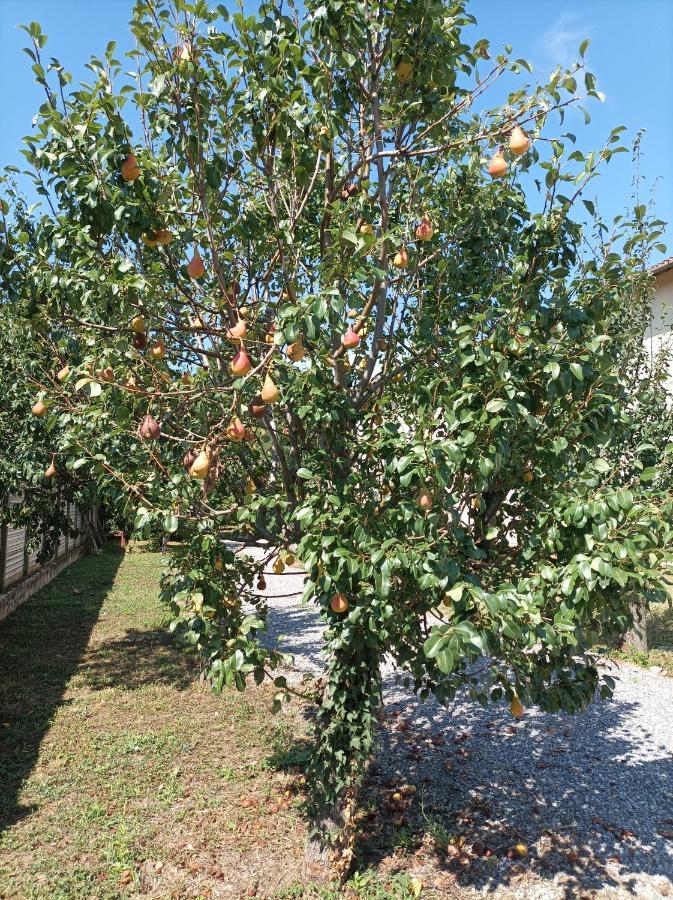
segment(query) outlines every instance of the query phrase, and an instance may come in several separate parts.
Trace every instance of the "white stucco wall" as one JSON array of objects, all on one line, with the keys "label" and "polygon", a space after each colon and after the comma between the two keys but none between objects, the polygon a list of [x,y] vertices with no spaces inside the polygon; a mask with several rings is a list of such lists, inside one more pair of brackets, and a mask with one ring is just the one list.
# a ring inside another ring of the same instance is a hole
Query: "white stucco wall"
[{"label": "white stucco wall", "polygon": [[[656,276],[656,286],[650,325],[647,331],[645,340],[654,358],[662,349],[666,349],[673,354],[673,268]],[[668,385],[673,393],[673,358],[669,364],[670,374]]]}]

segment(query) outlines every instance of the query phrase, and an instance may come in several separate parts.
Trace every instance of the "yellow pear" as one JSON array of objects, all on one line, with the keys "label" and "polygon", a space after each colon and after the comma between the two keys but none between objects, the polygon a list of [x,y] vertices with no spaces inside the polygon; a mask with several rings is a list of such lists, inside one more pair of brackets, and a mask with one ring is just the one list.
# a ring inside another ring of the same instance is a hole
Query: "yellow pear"
[{"label": "yellow pear", "polygon": [[56,469],[53,460],[44,472],[44,478],[51,479],[56,473]]},{"label": "yellow pear", "polygon": [[155,232],[155,239],[157,243],[163,245],[167,245],[171,243],[174,238],[174,236],[170,230],[164,229],[160,229]]},{"label": "yellow pear", "polygon": [[32,407],[32,412],[35,416],[40,417],[46,412],[47,408],[45,404],[42,400],[38,400]]},{"label": "yellow pear", "polygon": [[280,397],[280,393],[277,387],[271,378],[269,374],[267,374],[260,394],[261,399],[268,404],[272,404],[278,401]]},{"label": "yellow pear", "polygon": [[57,380],[60,382],[64,382],[67,378],[70,372],[69,365],[66,365],[60,369],[56,376]]},{"label": "yellow pear", "polygon": [[206,450],[200,451],[190,468],[189,473],[192,478],[199,480],[205,479],[208,473],[210,465],[210,456]]},{"label": "yellow pear", "polygon": [[158,339],[152,346],[149,351],[152,358],[159,360],[165,358],[165,345],[162,339]]},{"label": "yellow pear", "polygon": [[298,339],[287,347],[287,355],[290,360],[294,362],[299,362],[304,358],[305,354],[305,348],[304,348],[302,339],[300,336]]},{"label": "yellow pear", "polygon": [[396,65],[395,71],[398,81],[405,83],[410,79],[413,73],[413,66],[409,61],[401,60]]},{"label": "yellow pear", "polygon": [[226,336],[227,340],[233,343],[236,343],[246,337],[247,331],[247,327],[246,323],[243,319],[239,319],[233,327],[227,329]]},{"label": "yellow pear", "polygon": [[246,495],[252,495],[256,493],[256,486],[254,480],[250,477],[247,478],[245,490]]},{"label": "yellow pear", "polygon": [[133,317],[131,321],[131,329],[136,333],[144,333],[146,330],[146,324],[145,320],[143,316],[139,314]]},{"label": "yellow pear", "polygon": [[361,234],[372,235],[374,234],[373,224],[367,222],[363,222],[359,227],[359,231]]},{"label": "yellow pear", "polygon": [[[142,233],[142,240],[145,245],[152,248],[157,246],[158,241],[154,232],[148,233]],[[154,237],[150,236],[154,234]]]},{"label": "yellow pear", "polygon": [[393,266],[399,269],[405,269],[408,265],[409,260],[408,257],[408,253],[405,247],[401,247],[397,252],[394,257],[392,262]]},{"label": "yellow pear", "polygon": [[524,714],[524,708],[518,696],[514,695],[510,703],[510,710],[512,715],[515,719],[519,719],[523,718]]},{"label": "yellow pear", "polygon": [[277,556],[272,567],[273,571],[276,575],[281,575],[285,569],[285,565],[281,558]]},{"label": "yellow pear", "polygon": [[524,154],[530,148],[530,139],[521,127],[517,125],[511,132],[509,142],[509,148],[512,153],[517,156]]}]

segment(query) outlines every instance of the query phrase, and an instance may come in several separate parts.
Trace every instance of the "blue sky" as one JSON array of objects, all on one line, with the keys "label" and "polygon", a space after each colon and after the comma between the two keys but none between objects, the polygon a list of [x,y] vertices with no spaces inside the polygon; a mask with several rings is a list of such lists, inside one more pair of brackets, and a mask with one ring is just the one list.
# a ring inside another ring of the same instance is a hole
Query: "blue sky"
[{"label": "blue sky", "polygon": [[[644,180],[641,190],[641,203],[653,196],[657,215],[668,222],[666,237],[669,255],[673,253],[673,0],[600,0],[563,2],[558,0],[473,0],[467,5],[480,24],[470,35],[489,38],[493,50],[510,42],[516,55],[530,60],[536,77],[545,78],[557,63],[569,63],[585,36],[592,40],[586,59],[607,98],[605,104],[591,103],[592,122],[585,128],[570,119],[564,127],[576,132],[580,149],[599,148],[612,127],[624,124],[631,139],[639,129],[645,129],[640,170]],[[30,132],[32,117],[44,98],[32,79],[31,62],[20,49],[29,44],[29,37],[15,26],[37,19],[49,37],[44,58],[56,56],[77,79],[87,74],[83,67],[90,53],[102,52],[108,39],[116,39],[121,50],[132,46],[126,25],[134,2],[127,0],[0,0],[0,32],[3,36],[3,51],[0,55],[0,82],[4,87],[0,116],[0,165],[23,163],[19,152],[21,136]],[[596,198],[605,217],[616,215],[630,202],[634,169],[630,154],[617,155],[588,195]]]}]

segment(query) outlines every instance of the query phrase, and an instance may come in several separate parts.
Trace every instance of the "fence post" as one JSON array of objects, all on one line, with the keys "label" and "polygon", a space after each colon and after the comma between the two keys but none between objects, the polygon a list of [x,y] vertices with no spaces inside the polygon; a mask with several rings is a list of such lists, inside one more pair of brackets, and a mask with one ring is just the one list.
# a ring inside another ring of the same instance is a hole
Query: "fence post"
[{"label": "fence post", "polygon": [[[3,522],[0,526],[0,594],[4,591],[5,582],[6,560],[7,536],[7,524]],[[2,502],[2,507],[6,508],[8,504],[8,498],[5,498]]]}]

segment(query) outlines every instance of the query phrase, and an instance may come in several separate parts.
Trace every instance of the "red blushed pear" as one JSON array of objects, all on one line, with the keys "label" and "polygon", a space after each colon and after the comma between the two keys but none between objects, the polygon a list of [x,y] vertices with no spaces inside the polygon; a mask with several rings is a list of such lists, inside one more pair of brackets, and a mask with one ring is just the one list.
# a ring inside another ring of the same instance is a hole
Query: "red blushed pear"
[{"label": "red blushed pear", "polygon": [[416,239],[420,241],[427,241],[431,240],[434,234],[434,228],[431,219],[426,214],[421,220],[415,231]]},{"label": "red blushed pear", "polygon": [[198,248],[195,248],[191,261],[187,264],[187,273],[190,278],[195,279],[199,279],[203,277],[205,273],[205,267],[199,252]]},{"label": "red blushed pear", "polygon": [[337,593],[331,597],[330,604],[332,610],[338,614],[342,614],[348,611],[349,603],[345,595],[341,593]]},{"label": "red blushed pear", "polygon": [[530,148],[530,139],[523,129],[518,125],[511,131],[509,142],[509,148],[512,153],[517,156],[523,155]]},{"label": "red blushed pear", "polygon": [[103,383],[108,383],[113,382],[115,377],[113,369],[109,366],[107,366],[101,370],[98,375],[98,380]]},{"label": "red blushed pear", "polygon": [[427,488],[422,488],[416,496],[416,504],[425,512],[429,511],[432,507],[434,502],[433,496]]},{"label": "red blushed pear", "polygon": [[249,406],[249,411],[252,417],[256,419],[262,418],[266,411],[266,406],[261,397],[259,396],[254,398],[251,402]]},{"label": "red blushed pear", "polygon": [[508,168],[507,163],[502,150],[497,150],[490,161],[487,172],[494,179],[499,178],[505,175]]},{"label": "red blushed pear", "polygon": [[147,336],[145,332],[138,332],[134,333],[132,341],[133,347],[138,350],[144,350],[147,345]]},{"label": "red blushed pear", "polygon": [[345,349],[351,349],[357,347],[360,342],[360,336],[350,325],[347,330],[340,340]]},{"label": "red blushed pear", "polygon": [[239,319],[231,328],[227,329],[226,336],[227,340],[233,343],[236,343],[246,337],[247,331],[247,327],[246,323],[243,319]]},{"label": "red blushed pear", "polygon": [[232,360],[230,367],[233,374],[240,377],[246,375],[251,370],[252,366],[248,356],[242,344],[239,350],[235,355]]},{"label": "red blushed pear", "polygon": [[40,417],[44,415],[47,409],[46,404],[41,400],[37,400],[31,409],[34,416]]},{"label": "red blushed pear", "polygon": [[260,395],[261,400],[265,403],[272,404],[276,402],[280,399],[280,393],[277,387],[271,378],[267,373]]},{"label": "red blushed pear", "polygon": [[226,435],[228,439],[238,443],[246,437],[246,429],[238,416],[234,416],[226,430]]},{"label": "red blushed pear", "polygon": [[401,247],[397,252],[394,257],[392,261],[393,266],[399,269],[404,269],[408,266],[409,260],[408,253],[405,247]]},{"label": "red blushed pear", "polygon": [[56,469],[53,459],[50,464],[44,472],[44,478],[50,479],[54,477],[56,473]]},{"label": "red blushed pear", "polygon": [[144,441],[151,441],[158,440],[161,435],[161,428],[159,424],[152,416],[148,414],[144,418],[140,424],[138,430],[138,436]]},{"label": "red blushed pear", "polygon": [[125,182],[132,182],[140,176],[141,171],[136,158],[134,154],[129,154],[121,166],[121,176]]}]

